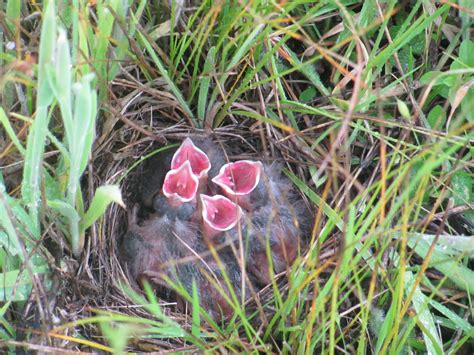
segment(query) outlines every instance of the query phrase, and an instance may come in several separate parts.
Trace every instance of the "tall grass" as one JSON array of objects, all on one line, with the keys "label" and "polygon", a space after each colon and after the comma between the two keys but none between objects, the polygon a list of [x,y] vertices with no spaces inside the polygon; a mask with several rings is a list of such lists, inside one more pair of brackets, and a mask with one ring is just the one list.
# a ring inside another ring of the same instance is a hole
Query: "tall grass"
[{"label": "tall grass", "polygon": [[[36,83],[28,82],[27,91],[30,96],[28,100],[36,99],[35,112],[31,118],[12,111],[9,120],[4,109],[0,107],[0,118],[6,133],[20,155],[18,163],[24,165],[21,180],[21,194],[7,195],[3,175],[0,182],[2,266],[0,296],[6,301],[26,301],[32,295],[36,296],[41,307],[40,300],[52,285],[49,277],[48,260],[53,256],[41,245],[49,224],[59,231],[65,232],[67,248],[78,258],[82,252],[85,232],[104,212],[107,205],[113,201],[123,204],[118,186],[103,186],[97,190],[89,209],[85,211],[80,181],[89,161],[95,136],[95,125],[97,114],[97,95],[91,84],[94,75],[76,72],[65,29],[58,22],[55,4],[51,0],[45,7],[42,20]],[[27,64],[14,59],[12,52],[2,52],[2,58],[11,61],[4,74],[8,75]],[[24,122],[28,128],[26,143],[21,142],[15,134],[13,123]],[[58,109],[60,113],[59,121],[65,133],[60,139],[53,133],[56,129],[50,120]],[[6,14],[18,18],[22,9],[8,1]],[[44,164],[46,151],[57,158],[54,166]],[[3,85],[4,94],[9,95],[12,87],[7,80]],[[23,82],[12,76],[13,86]],[[4,333],[6,338],[15,337],[15,332]],[[5,146],[4,158],[12,148]],[[19,27],[9,27],[19,35]],[[44,277],[42,286],[38,277],[42,273]],[[6,329],[12,329],[4,319]]]},{"label": "tall grass", "polygon": [[[110,81],[127,70],[121,61],[128,60],[148,82],[160,78],[175,107],[175,113],[191,127],[212,128],[235,124],[262,130],[262,139],[280,147],[290,140],[304,155],[307,180],[287,170],[288,177],[316,208],[310,250],[288,271],[288,288],[281,291],[275,281],[262,308],[272,310],[259,328],[260,313],[247,314],[237,300],[235,317],[226,323],[212,322],[199,305],[197,294],[185,295],[194,308],[188,328],[166,316],[150,287],[143,296],[127,291],[137,305],[142,305],[151,318],[132,317],[118,312],[98,311],[95,316],[57,327],[48,335],[59,338],[64,330],[97,323],[109,346],[71,336],[67,340],[105,351],[123,352],[131,339],[179,339],[193,350],[304,353],[452,353],[473,349],[472,300],[474,293],[473,246],[473,179],[474,43],[469,37],[473,8],[467,2],[435,4],[418,0],[409,1],[406,6],[391,0],[386,2],[366,1],[217,2],[203,1],[188,9],[172,1],[166,25],[158,17],[166,8],[140,1],[128,7],[119,1],[97,1],[96,5],[60,2],[61,9],[70,14],[70,22],[59,14],[52,0],[42,10],[42,27],[36,78],[26,82],[31,101],[35,98],[34,113],[28,118],[3,102],[0,118],[10,145],[1,152],[14,151],[24,164],[20,195],[0,185],[1,254],[0,297],[8,301],[0,311],[1,337],[12,345],[16,329],[5,316],[12,303],[28,299],[37,273],[48,273],[46,253],[38,242],[50,230],[49,223],[67,237],[69,251],[80,261],[87,229],[102,216],[111,201],[122,203],[117,185],[99,187],[86,210],[81,182],[93,150],[97,116],[101,117],[105,134],[112,132],[114,117],[98,109],[108,107]],[[8,64],[0,82],[6,95],[12,96],[13,85],[26,84],[11,74],[17,55],[2,48],[0,59]],[[33,9],[8,1],[5,12],[9,36],[19,38],[18,21]],[[28,126],[28,139],[20,135],[19,122]],[[45,151],[53,153],[56,159],[45,162]],[[61,123],[58,135],[51,118]]]}]

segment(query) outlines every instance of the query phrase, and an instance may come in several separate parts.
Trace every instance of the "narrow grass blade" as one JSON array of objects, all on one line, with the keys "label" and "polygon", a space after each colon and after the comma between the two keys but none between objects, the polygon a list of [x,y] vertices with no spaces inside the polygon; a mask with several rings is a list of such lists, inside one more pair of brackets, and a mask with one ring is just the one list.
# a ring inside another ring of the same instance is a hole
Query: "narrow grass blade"
[{"label": "narrow grass blade", "polygon": [[7,135],[11,140],[14,145],[22,156],[24,156],[26,152],[25,148],[23,146],[17,137],[17,136],[10,123],[6,114],[4,110],[0,106],[0,121],[4,128]]},{"label": "narrow grass blade", "polygon": [[225,72],[228,72],[233,69],[235,65],[237,65],[248,52],[250,47],[254,45],[254,41],[255,39],[261,32],[265,26],[265,24],[260,24],[256,26],[254,30],[250,33],[231,59],[229,63],[226,67]]},{"label": "narrow grass blade", "polygon": [[0,245],[5,248],[5,251],[8,251],[11,255],[15,256],[16,255],[23,259],[24,255],[22,254],[21,249],[19,238],[17,233],[15,229],[15,225],[7,211],[7,202],[5,198],[5,187],[2,180],[0,182],[0,225],[2,230],[0,230]]},{"label": "narrow grass blade", "polygon": [[55,95],[57,100],[58,100],[64,125],[66,140],[68,146],[70,147],[75,144],[74,139],[75,134],[77,134],[74,130],[72,115],[71,86],[72,80],[72,68],[71,57],[68,40],[64,29],[60,29],[57,41],[57,46],[54,85]]},{"label": "narrow grass blade", "polygon": [[[429,261],[430,266],[435,268],[444,274],[455,284],[461,289],[466,291],[473,295],[474,295],[474,272],[446,253],[447,248],[443,249],[437,246],[436,245]],[[418,238],[409,238],[408,245],[413,248],[420,257],[425,258],[428,254],[431,245],[426,241]]]},{"label": "narrow grass blade", "polygon": [[[423,337],[425,341],[428,354],[438,354],[442,353],[443,348],[441,340],[432,315],[429,309],[429,298],[424,295],[417,285],[411,301],[416,312],[416,316],[421,323],[421,327],[423,332]],[[406,295],[410,294],[411,290],[415,284],[415,278],[412,272],[408,271],[405,274],[405,291]]]},{"label": "narrow grass blade", "polygon": [[449,10],[449,6],[445,4],[439,8],[431,15],[427,17],[421,17],[417,19],[407,31],[400,31],[401,35],[397,37],[386,47],[367,65],[366,70],[384,65],[387,61],[395,52],[406,44],[417,35],[423,31],[429,26],[432,25],[434,19],[440,16]]},{"label": "narrow grass blade", "polygon": [[203,122],[206,114],[206,107],[209,88],[211,80],[211,73],[215,66],[215,62],[216,48],[211,46],[208,53],[205,61],[203,70],[202,74],[202,78],[199,85],[198,110],[197,109],[199,121]]},{"label": "narrow grass blade", "polygon": [[187,103],[176,85],[172,80],[164,66],[162,62],[157,55],[153,49],[153,48],[145,36],[140,32],[138,32],[140,39],[148,52],[161,75],[170,88],[171,92],[174,94],[182,109],[188,116],[189,118],[193,118],[193,114]]},{"label": "narrow grass blade", "polygon": [[99,1],[96,8],[98,17],[97,26],[97,30],[95,31],[94,44],[92,49],[93,51],[93,57],[95,61],[94,65],[96,69],[97,76],[103,80],[98,81],[102,84],[100,90],[100,97],[103,98],[106,94],[106,86],[111,78],[109,78],[108,73],[109,67],[111,64],[107,55],[109,50],[110,40],[112,36],[113,27],[115,20],[111,10],[116,13],[119,2],[118,0],[112,0],[105,2]]},{"label": "narrow grass blade", "polygon": [[455,313],[447,307],[437,301],[433,299],[429,301],[431,306],[453,322],[456,326],[456,328],[458,327],[462,329],[466,334],[473,333],[474,329],[473,325],[469,324],[466,320],[460,317]]},{"label": "narrow grass blade", "polygon": [[6,301],[0,309],[0,325],[4,328],[0,330],[0,337],[1,337],[5,340],[10,339],[14,339],[16,336],[16,328],[11,325],[5,318],[5,314],[10,306],[11,305],[11,301]]},{"label": "narrow grass blade", "polygon": [[193,280],[192,289],[192,324],[191,333],[194,337],[199,338],[201,333],[200,328],[200,308],[198,291],[197,286],[195,280]]},{"label": "narrow grass blade", "polygon": [[51,103],[53,99],[53,93],[49,85],[47,77],[47,66],[51,65],[53,59],[55,48],[56,24],[54,1],[48,1],[43,20],[40,43],[38,73],[38,86],[36,108],[36,117],[30,129],[27,141],[27,146],[23,176],[22,195],[27,205],[33,220],[34,224],[38,225],[38,215],[40,200],[40,186],[42,165],[46,134],[49,120],[48,107]]}]

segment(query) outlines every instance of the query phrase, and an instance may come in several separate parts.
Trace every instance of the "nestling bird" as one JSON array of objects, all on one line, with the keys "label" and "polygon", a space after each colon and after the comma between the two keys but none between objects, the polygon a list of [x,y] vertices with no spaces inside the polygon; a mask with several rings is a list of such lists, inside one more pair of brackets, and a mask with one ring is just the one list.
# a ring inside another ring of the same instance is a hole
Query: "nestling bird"
[{"label": "nestling bird", "polygon": [[232,315],[233,311],[230,289],[224,280],[224,272],[239,300],[241,296],[241,274],[237,263],[229,252],[223,251],[219,252],[220,263],[214,260],[203,243],[197,226],[189,222],[182,222],[176,214],[173,220],[169,212],[161,217],[154,216],[138,225],[136,218],[136,207],[129,216],[129,228],[120,249],[120,253],[130,276],[139,284],[144,280],[148,280],[163,297],[170,298],[172,294],[177,302],[179,307],[184,310],[185,299],[173,292],[165,279],[169,278],[174,283],[182,285],[188,294],[193,295],[193,281],[196,286],[201,307],[208,312],[213,319],[218,320]]},{"label": "nestling bird", "polygon": [[215,245],[218,237],[224,232],[230,230],[236,226],[240,219],[242,213],[241,209],[238,205],[222,195],[209,196],[204,194],[200,195],[202,210],[202,233],[205,240]]},{"label": "nestling bird", "polygon": [[138,208],[136,205],[129,214],[129,223],[127,232],[120,247],[120,254],[129,273],[130,277],[139,283],[145,277],[147,272],[151,270],[157,273],[163,273],[170,277],[174,276],[173,266],[171,262],[189,256],[191,250],[197,246],[199,242],[198,226],[187,221],[183,222],[178,218],[174,218],[167,214],[160,216],[153,215],[149,219],[142,221],[140,225],[137,220],[137,212]]},{"label": "nestling bird", "polygon": [[[129,216],[128,230],[123,240],[121,251],[132,278],[138,282],[146,273],[153,272],[157,274],[162,272],[169,277],[174,276],[168,265],[174,261],[190,255],[190,251],[200,242],[200,235],[196,224],[191,221],[196,205],[196,195],[198,187],[198,177],[192,170],[190,161],[186,160],[178,168],[167,171],[163,182],[162,191],[154,195],[153,202],[156,212],[140,224],[137,223],[137,217],[138,205],[135,206]],[[155,276],[155,283],[158,283]]]},{"label": "nestling bird", "polygon": [[[272,266],[275,274],[285,271],[295,260],[299,254],[301,241],[304,236],[300,224],[294,210],[293,211],[285,204],[279,205],[278,207],[272,204],[267,204],[253,211],[245,216],[242,223],[242,237],[244,240],[247,269],[255,278],[260,285],[266,285],[271,282],[270,266]],[[271,260],[267,257],[271,254]],[[269,248],[269,255],[266,248]]]},{"label": "nestling bird", "polygon": [[162,190],[163,194],[168,200],[171,205],[177,207],[186,202],[195,202],[199,183],[198,176],[193,171],[189,161],[186,161],[175,169],[168,171],[165,177]]},{"label": "nestling bird", "polygon": [[[242,299],[242,293],[245,292],[245,300],[249,295],[245,287],[243,292],[242,285],[241,272],[238,264],[229,251],[221,250],[218,255],[220,262],[214,259],[212,255],[205,251],[191,263],[186,266],[186,271],[180,274],[180,280],[188,293],[192,295],[192,285],[194,280],[199,295],[200,306],[215,320],[230,317],[233,313],[235,300],[230,293],[234,293],[238,300]],[[228,283],[224,280],[227,279]]]},{"label": "nestling bird", "polygon": [[223,165],[218,175],[211,180],[221,188],[229,199],[236,202],[247,211],[251,211],[265,205],[272,199],[281,203],[290,203],[281,197],[289,195],[292,189],[292,185],[286,178],[282,177],[281,168],[280,164],[263,165],[260,161],[242,160]]},{"label": "nestling bird", "polygon": [[242,207],[247,210],[253,209],[251,198],[253,192],[257,187],[260,182],[260,178],[263,167],[262,163],[258,161],[244,160],[224,164],[221,168],[218,175],[213,178],[212,181],[221,188],[226,196],[237,203]]},{"label": "nestling bird", "polygon": [[189,162],[193,173],[200,179],[207,177],[207,174],[211,167],[211,163],[206,153],[204,152],[194,144],[192,140],[188,136],[183,142],[174,154],[171,161],[170,169],[177,169],[181,166],[186,162]]},{"label": "nestling bird", "polygon": [[163,217],[161,216],[167,215],[172,220],[177,218],[183,221],[191,221],[196,212],[196,203],[188,202],[190,203],[183,203],[176,207],[171,204],[168,198],[161,193],[156,195],[153,201],[153,208],[157,216]]},{"label": "nestling bird", "polygon": [[[256,278],[259,284],[266,285],[271,281],[270,262],[268,256],[270,254],[274,272],[279,274],[292,264],[298,255],[301,239],[308,231],[309,218],[302,202],[292,192],[291,182],[282,177],[279,165],[263,165],[259,162],[243,161],[240,162],[230,163],[222,167],[220,173],[213,181],[221,187],[230,198],[234,197],[238,204],[246,210],[242,218],[239,229],[233,230],[229,233],[232,239],[237,238],[239,232],[244,240],[246,258],[248,271]],[[267,252],[267,244],[269,248],[269,254]]]},{"label": "nestling bird", "polygon": [[[221,250],[219,256],[223,263],[217,263],[209,253],[199,230],[193,220],[196,213],[196,201],[198,177],[193,171],[189,160],[185,160],[179,164],[170,165],[176,169],[169,170],[164,179],[162,191],[154,195],[153,202],[155,214],[140,223],[137,222],[137,206],[129,216],[129,227],[121,247],[121,253],[131,277],[139,283],[144,279],[148,280],[162,295],[169,295],[171,291],[167,278],[174,283],[182,285],[188,293],[192,294],[193,284],[196,285],[201,306],[209,313],[211,317],[217,320],[231,315],[233,309],[229,285],[224,282],[224,273],[226,274],[232,288],[238,296],[241,292],[240,270],[235,260],[227,251]],[[221,215],[214,211],[212,222],[221,227],[223,222],[219,219]],[[185,303],[184,299],[175,294],[175,298],[182,307]],[[186,148],[174,154],[178,157]],[[188,156],[194,153],[186,152]],[[236,210],[241,208],[235,205]]]},{"label": "nestling bird", "polygon": [[[171,169],[173,158],[175,166],[189,158],[190,162],[194,162],[194,166],[193,171],[197,171],[201,176],[200,183],[201,191],[205,192],[205,175],[211,178],[216,176],[221,166],[226,163],[225,152],[219,145],[214,143],[210,138],[205,137],[191,136],[193,139],[185,140],[179,148],[168,149],[149,158],[145,163],[144,168],[144,172],[141,179],[141,186],[140,197],[141,201],[146,208],[152,208],[154,203],[155,196],[161,192],[166,173]],[[204,152],[208,159],[200,153]],[[209,162],[210,168],[207,165],[206,160]],[[203,159],[204,163],[200,162],[199,159]]]},{"label": "nestling bird", "polygon": [[[243,239],[244,264],[251,279],[262,286],[270,283],[272,274],[283,272],[295,261],[299,254],[301,241],[308,232],[310,221],[308,211],[304,209],[303,201],[293,193],[290,181],[283,176],[279,164],[266,165],[258,161],[246,160],[227,162],[225,152],[208,138],[186,138],[179,148],[151,159],[142,181],[141,199],[145,207],[155,212],[147,219],[137,223],[136,210],[129,216],[129,227],[121,253],[132,277],[138,281],[147,278],[161,293],[169,289],[166,279],[179,284],[191,295],[195,284],[202,305],[215,319],[232,314],[232,303],[229,286],[236,287],[236,293],[246,292],[241,288],[242,282],[241,263],[237,262],[228,245],[220,243],[227,240],[232,243],[239,238]],[[216,245],[215,251],[223,263],[218,263],[212,256]],[[223,279],[229,280],[231,285],[224,283]],[[177,298],[183,304],[184,300]]]}]

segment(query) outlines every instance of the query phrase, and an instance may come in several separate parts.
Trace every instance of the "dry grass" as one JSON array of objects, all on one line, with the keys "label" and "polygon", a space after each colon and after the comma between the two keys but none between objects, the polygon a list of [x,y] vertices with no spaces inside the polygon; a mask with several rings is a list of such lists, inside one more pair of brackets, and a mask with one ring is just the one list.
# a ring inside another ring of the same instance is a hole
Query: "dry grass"
[{"label": "dry grass", "polygon": [[[135,351],[302,352],[340,353],[469,352],[473,345],[472,307],[473,283],[471,236],[474,229],[472,194],[473,161],[472,78],[474,65],[468,55],[472,10],[411,0],[406,8],[395,3],[361,2],[348,5],[317,2],[186,3],[184,7],[138,3],[126,10],[113,1],[105,7],[100,0],[76,7],[61,3],[50,18],[39,5],[8,1],[7,9],[1,13],[0,25],[6,40],[16,44],[16,52],[1,47],[0,85],[4,112],[0,157],[2,167],[0,261],[4,297],[9,301],[0,310],[1,337],[6,347],[49,352],[70,350]],[[178,312],[174,303],[155,298],[151,289],[136,293],[117,259],[116,245],[126,228],[127,211],[115,203],[74,243],[74,224],[80,229],[99,187],[118,183],[127,208],[136,203],[144,160],[159,147],[178,142],[190,134],[209,135],[226,149],[230,160],[249,158],[281,162],[307,206],[314,212],[313,228],[304,254],[286,275],[257,293],[246,305],[247,312],[219,325],[197,320],[194,312]],[[98,110],[93,148],[72,148],[75,135],[68,135],[65,111],[80,112],[81,107],[69,108],[49,86],[62,84],[47,65],[57,65],[44,43],[57,41],[56,30],[48,34],[40,30],[48,20],[65,27],[72,47],[72,84],[94,71],[91,98],[98,91]],[[72,174],[73,150],[92,155],[83,171]],[[42,114],[39,104],[44,97],[51,98]],[[67,190],[73,179],[78,185],[78,193]],[[30,168],[38,162],[38,174]],[[36,147],[30,137],[36,133]]]}]

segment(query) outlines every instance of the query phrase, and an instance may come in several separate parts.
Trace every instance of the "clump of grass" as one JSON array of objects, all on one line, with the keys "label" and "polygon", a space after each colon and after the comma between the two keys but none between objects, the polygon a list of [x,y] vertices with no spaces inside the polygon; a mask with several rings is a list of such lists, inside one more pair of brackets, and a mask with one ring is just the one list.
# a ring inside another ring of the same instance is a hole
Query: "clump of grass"
[{"label": "clump of grass", "polygon": [[[473,13],[466,3],[458,9],[449,4],[430,5],[414,0],[405,8],[394,2],[310,3],[299,1],[271,4],[261,1],[241,3],[203,1],[189,9],[174,1],[170,7],[139,2],[127,8],[118,1],[85,5],[60,4],[63,15],[59,21],[52,1],[43,9],[16,6],[14,1],[7,2],[4,31],[7,41],[19,43],[28,15],[42,13],[37,75],[32,77],[20,71],[24,52],[1,51],[0,59],[7,64],[0,77],[3,98],[0,116],[6,138],[1,155],[10,167],[24,161],[23,174],[0,186],[1,296],[8,301],[1,310],[2,339],[13,348],[21,301],[34,306],[51,346],[82,346],[106,351],[141,350],[328,352],[468,352],[473,347],[472,304],[474,273],[472,269],[474,217],[472,184],[474,79],[473,44],[468,35]],[[115,255],[115,240],[123,230],[124,211],[113,205],[100,219],[109,201],[121,201],[116,187],[98,187],[120,183],[126,202],[135,191],[131,184],[142,163],[136,159],[153,150],[153,143],[183,138],[189,130],[213,130],[220,139],[240,148],[241,157],[257,155],[284,161],[288,176],[314,208],[315,216],[309,249],[282,279],[260,292],[250,305],[236,305],[236,316],[227,322],[209,324],[195,296],[188,295],[194,311],[189,315],[176,313],[148,288],[140,296],[119,282],[124,276]],[[45,248],[44,239],[51,239],[67,252],[56,254],[57,263],[51,263],[51,247]],[[61,313],[45,307],[44,299],[57,301]],[[27,49],[38,45],[34,37],[27,37]],[[61,325],[53,325],[52,316],[62,315]],[[60,284],[58,298],[49,292]],[[66,335],[71,329],[82,337]],[[68,281],[59,283],[57,272]],[[97,116],[101,122],[94,137]],[[42,341],[31,337],[31,346]],[[38,33],[39,23],[29,33]]]}]

